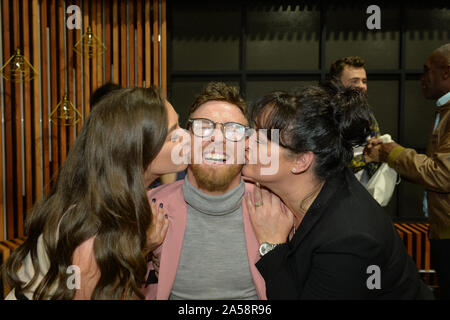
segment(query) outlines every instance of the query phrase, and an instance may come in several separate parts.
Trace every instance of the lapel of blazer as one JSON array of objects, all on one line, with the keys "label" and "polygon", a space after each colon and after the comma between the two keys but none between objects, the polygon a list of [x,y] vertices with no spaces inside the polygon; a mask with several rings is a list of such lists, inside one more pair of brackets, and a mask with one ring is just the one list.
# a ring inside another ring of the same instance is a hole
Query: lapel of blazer
[{"label": "lapel of blazer", "polygon": [[169,226],[165,240],[162,246],[158,284],[158,289],[156,299],[161,300],[167,300],[170,295],[176,275],[182,248],[186,223],[187,208],[184,200],[183,187],[183,181],[181,181],[175,190],[167,197],[163,198],[164,204],[167,208],[166,213],[169,217]]},{"label": "lapel of blazer", "polygon": [[348,168],[346,168],[344,173],[331,178],[326,181],[322,189],[317,197],[306,213],[298,228],[294,237],[291,242],[291,249],[289,255],[294,253],[296,248],[299,246],[304,239],[314,227],[324,214],[327,208],[330,204],[334,196],[339,189],[343,187],[345,179],[344,175],[347,174],[347,170],[351,174]]},{"label": "lapel of blazer", "polygon": [[260,258],[258,248],[259,250],[259,244],[253,229],[250,219],[245,201],[245,194],[249,192],[252,193],[253,191],[253,184],[245,183],[245,189],[244,196],[242,200],[242,210],[244,229],[248,258],[251,272],[259,299],[263,300],[267,300],[266,293],[265,282],[263,278],[257,269],[255,265]]}]

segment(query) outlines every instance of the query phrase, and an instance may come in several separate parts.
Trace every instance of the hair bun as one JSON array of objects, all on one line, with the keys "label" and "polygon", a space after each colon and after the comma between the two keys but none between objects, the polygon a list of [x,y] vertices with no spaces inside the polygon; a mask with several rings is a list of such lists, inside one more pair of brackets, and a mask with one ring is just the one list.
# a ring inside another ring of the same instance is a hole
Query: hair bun
[{"label": "hair bun", "polygon": [[366,142],[366,138],[370,135],[370,129],[372,122],[372,118],[365,92],[359,88],[339,88],[334,95],[330,96],[330,104],[337,129],[341,136],[344,144],[349,147],[363,144]]}]

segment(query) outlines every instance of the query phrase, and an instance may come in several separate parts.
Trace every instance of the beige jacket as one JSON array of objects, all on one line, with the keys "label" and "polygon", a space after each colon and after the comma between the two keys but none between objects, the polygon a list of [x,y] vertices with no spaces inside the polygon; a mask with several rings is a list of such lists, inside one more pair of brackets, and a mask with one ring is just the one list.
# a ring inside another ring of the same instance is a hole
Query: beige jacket
[{"label": "beige jacket", "polygon": [[418,154],[415,150],[409,148],[397,147],[392,150],[388,157],[388,165],[393,168],[404,178],[425,187],[427,194],[428,208],[430,228],[430,239],[450,239],[450,101],[442,106],[438,107],[436,112],[440,114],[440,120],[438,125],[431,135],[427,148],[426,155],[422,154]]}]

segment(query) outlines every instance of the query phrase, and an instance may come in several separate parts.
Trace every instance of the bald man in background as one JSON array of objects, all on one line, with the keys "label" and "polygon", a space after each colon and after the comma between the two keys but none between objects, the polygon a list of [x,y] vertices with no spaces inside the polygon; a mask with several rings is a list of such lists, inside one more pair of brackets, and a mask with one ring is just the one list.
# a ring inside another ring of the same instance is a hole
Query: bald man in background
[{"label": "bald man in background", "polygon": [[429,217],[430,229],[431,261],[437,273],[441,299],[450,299],[450,42],[432,52],[425,63],[421,81],[423,92],[426,99],[436,100],[436,109],[433,130],[428,145],[426,154],[419,154],[413,149],[404,147],[395,142],[383,144],[379,139],[372,139],[365,152],[376,161],[387,162],[401,177],[425,187],[424,205],[423,206],[425,215]]}]

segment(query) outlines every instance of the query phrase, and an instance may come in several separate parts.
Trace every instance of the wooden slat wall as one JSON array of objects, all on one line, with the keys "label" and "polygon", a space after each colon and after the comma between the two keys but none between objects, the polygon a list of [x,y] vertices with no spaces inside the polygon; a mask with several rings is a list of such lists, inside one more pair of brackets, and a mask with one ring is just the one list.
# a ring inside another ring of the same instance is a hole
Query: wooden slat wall
[{"label": "wooden slat wall", "polygon": [[[111,0],[1,0],[0,67],[4,64],[18,47],[40,75],[30,82],[16,84],[4,79],[0,83],[2,127],[0,134],[0,223],[0,241],[24,236],[24,223],[28,210],[50,190],[57,174],[82,126],[82,120],[77,125],[68,127],[50,122],[49,115],[66,94],[85,119],[90,113],[89,99],[93,91],[106,82],[115,82],[124,87],[157,84],[166,92],[166,34],[165,0],[131,0],[127,1]],[[74,53],[73,48],[89,25],[97,38],[104,42],[106,49],[105,53],[91,59]],[[69,16],[66,11],[71,4],[81,7],[82,30],[68,29],[66,23]]]}]

